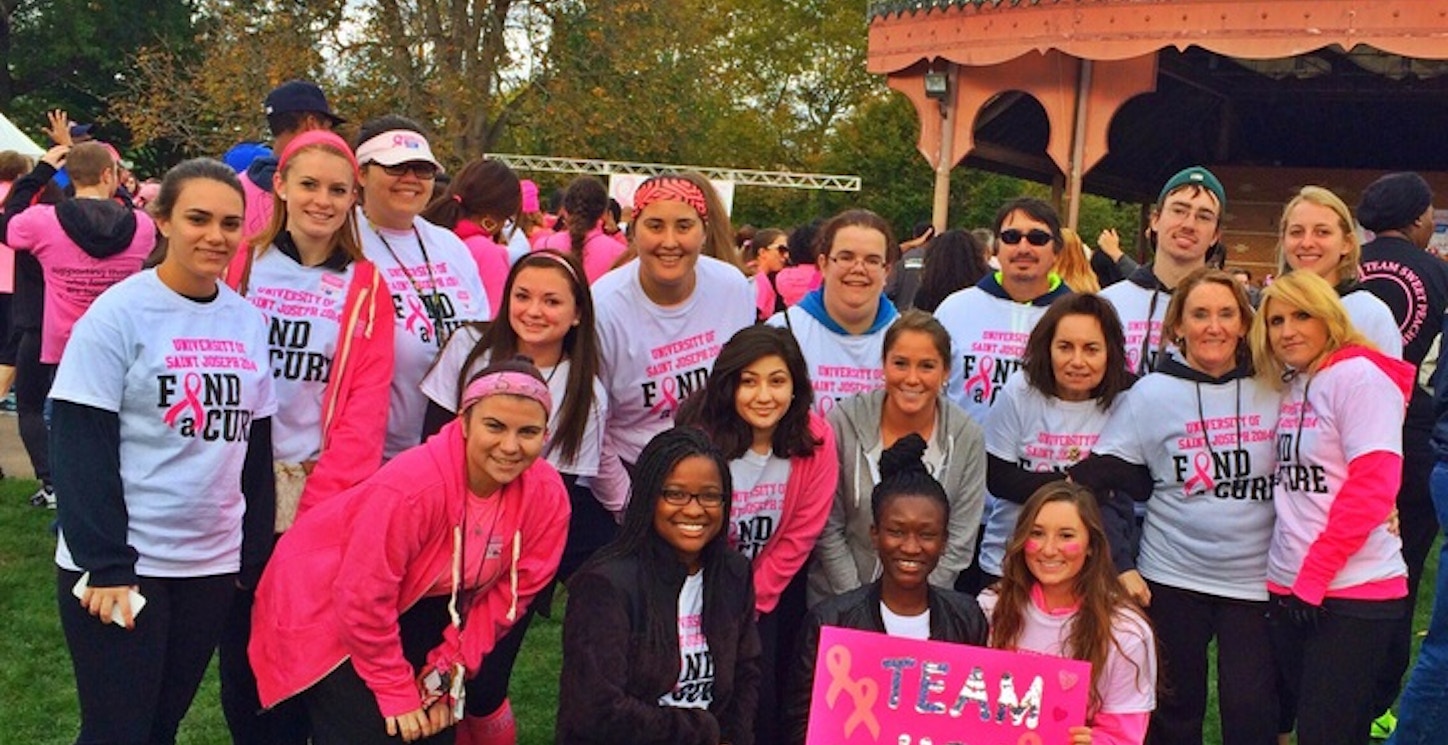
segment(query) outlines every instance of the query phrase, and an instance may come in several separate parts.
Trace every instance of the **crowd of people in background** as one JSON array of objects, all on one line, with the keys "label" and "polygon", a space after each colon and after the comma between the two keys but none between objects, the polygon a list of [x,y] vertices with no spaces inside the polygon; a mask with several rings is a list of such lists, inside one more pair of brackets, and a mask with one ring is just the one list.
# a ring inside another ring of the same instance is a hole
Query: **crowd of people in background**
[{"label": "crowd of people in background", "polygon": [[271,141],[177,164],[158,181],[139,182],[120,153],[57,110],[45,125],[53,145],[38,161],[0,152],[0,240],[15,252],[0,387],[13,386],[21,436],[41,487],[30,503],[57,510],[56,587],[86,743],[171,743],[218,649],[221,705],[234,743],[516,743],[508,683],[528,628],[567,588],[555,739],[561,743],[804,744],[822,626],[1088,661],[1089,708],[1070,743],[1202,743],[1213,666],[1223,743],[1437,742],[1448,713],[1448,571],[1438,574],[1431,625],[1407,684],[1414,607],[1427,554],[1448,521],[1448,385],[1438,379],[1448,266],[1425,250],[1434,232],[1433,192],[1418,174],[1390,173],[1368,185],[1354,209],[1327,188],[1305,185],[1282,206],[1276,265],[1259,286],[1247,268],[1222,266],[1229,189],[1207,167],[1189,166],[1167,179],[1151,209],[1139,263],[1112,228],[1085,242],[1046,201],[1023,196],[1000,205],[992,225],[969,230],[914,225],[903,242],[879,214],[854,208],[800,226],[735,229],[710,181],[692,172],[650,176],[622,205],[595,176],[576,177],[546,205],[538,184],[486,156],[458,165],[436,158],[425,126],[396,113],[358,123],[350,140],[318,85],[290,80],[263,102]]}]

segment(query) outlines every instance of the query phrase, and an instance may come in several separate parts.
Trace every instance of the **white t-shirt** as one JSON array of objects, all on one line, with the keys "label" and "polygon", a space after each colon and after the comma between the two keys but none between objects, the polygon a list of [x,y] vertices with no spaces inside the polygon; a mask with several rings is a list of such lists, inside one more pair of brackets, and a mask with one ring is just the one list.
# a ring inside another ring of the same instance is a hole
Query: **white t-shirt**
[{"label": "white t-shirt", "polygon": [[659,705],[678,708],[707,709],[712,702],[714,676],[714,664],[702,626],[703,594],[703,572],[699,571],[687,577],[681,589],[678,604],[678,626],[681,661],[679,678],[674,688],[659,698]]},{"label": "white t-shirt", "polygon": [[[844,335],[833,332],[802,307],[794,306],[769,318],[767,324],[775,327],[790,328],[799,344],[808,368],[815,399],[815,411],[824,417],[839,399],[870,392],[883,387],[883,344],[888,325],[870,334]],[[786,324],[785,313],[790,317]]]},{"label": "white t-shirt", "polygon": [[1273,523],[1272,476],[1276,461],[1273,441],[1280,395],[1252,377],[1221,383],[1200,383],[1164,373],[1151,373],[1124,394],[1094,451],[1099,454],[1116,456],[1129,463],[1146,466],[1153,476],[1153,494],[1148,502],[1137,566],[1143,577],[1165,585],[1215,596],[1244,600],[1266,601],[1265,560]]},{"label": "white t-shirt", "polygon": [[1047,308],[991,295],[978,287],[970,287],[952,294],[937,307],[935,316],[950,334],[953,360],[947,391],[947,396],[984,428],[990,409],[1010,375],[1020,366],[1020,360],[1031,332]]},{"label": "white t-shirt", "polygon": [[[1160,350],[1162,327],[1171,298],[1170,293],[1143,287],[1127,279],[1113,284],[1098,293],[1112,303],[1123,325],[1128,369],[1135,374],[1144,375],[1153,368]],[[1147,354],[1143,361],[1143,350]]]},{"label": "white t-shirt", "polygon": [[600,348],[600,376],[608,393],[608,415],[599,477],[595,482],[595,494],[607,508],[619,512],[627,500],[629,480],[618,459],[632,463],[654,435],[671,427],[678,405],[691,393],[704,387],[720,349],[737,331],[755,323],[752,285],[737,268],[703,255],[696,265],[696,290],[686,301],[674,306],[660,306],[647,299],[640,283],[637,259],[604,275],[592,286]]},{"label": "white t-shirt", "polygon": [[[598,378],[594,379],[592,412],[588,418],[576,457],[570,461],[564,459],[559,448],[552,445],[552,438],[556,435],[561,409],[568,391],[570,364],[565,358],[558,365],[539,369],[548,385],[553,406],[548,423],[550,443],[545,452],[546,460],[562,473],[585,477],[596,476],[601,451],[603,424],[607,408],[606,392]],[[433,367],[422,380],[420,388],[426,399],[455,414],[459,397],[457,385],[462,366],[481,337],[481,333],[474,326],[464,326],[454,333]],[[489,365],[488,354],[479,357],[468,372],[468,378]]]},{"label": "white t-shirt", "polygon": [[[1039,472],[1060,472],[1089,455],[1110,415],[1096,400],[1066,401],[1046,395],[1029,385],[1024,374],[1017,372],[1006,384],[986,424],[986,449],[989,454],[1027,470]],[[1022,506],[998,497],[988,512],[979,557],[981,570],[1000,577],[1005,549],[1014,530]]]},{"label": "white t-shirt", "polygon": [[351,263],[342,271],[316,266],[303,266],[273,246],[255,257],[250,277],[247,299],[262,312],[268,325],[268,349],[278,407],[272,426],[274,460],[292,463],[318,459],[322,441],[322,402],[334,359],[346,297],[356,268]]},{"label": "white t-shirt", "polygon": [[[1145,619],[1130,611],[1120,610],[1112,618],[1112,633],[1115,643],[1109,647],[1105,670],[1098,683],[1097,692],[1102,703],[1101,712],[1111,714],[1127,714],[1153,711],[1156,707],[1157,658],[1153,631]],[[1047,613],[1032,602],[1027,602],[1020,636],[1017,641],[1017,651],[1071,658],[1067,644],[1075,616],[1074,612]],[[991,618],[998,598],[991,589],[980,593],[978,600],[987,618]]]},{"label": "white t-shirt", "polygon": [[789,461],[772,454],[762,455],[747,449],[741,457],[730,462],[733,491],[729,529],[730,544],[751,560],[755,559],[777,530],[782,516],[785,493],[791,469]]},{"label": "white t-shirt", "polygon": [[899,615],[890,610],[882,600],[880,605],[881,616],[887,635],[896,637],[923,640],[928,640],[930,631],[930,613],[929,609],[920,614],[912,616],[905,616]]},{"label": "white t-shirt", "polygon": [[[260,314],[243,298],[221,284],[216,298],[206,303],[191,301],[164,285],[151,269],[122,281],[101,295],[77,323],[49,394],[52,398],[116,413],[119,420],[119,459],[127,522],[127,543],[137,551],[136,573],[148,577],[197,577],[239,572],[244,499],[240,487],[251,421],[272,416],[277,408],[267,356],[267,329]],[[78,571],[62,534],[55,553],[59,567]]]},{"label": "white t-shirt", "polygon": [[[1274,505],[1277,518],[1268,557],[1267,578],[1278,585],[1292,587],[1313,543],[1321,536],[1348,474],[1348,465],[1353,459],[1375,452],[1402,454],[1401,436],[1406,404],[1401,390],[1369,359],[1360,357],[1342,360],[1311,376],[1296,376],[1282,400],[1277,424],[1278,460]],[[1371,531],[1363,545],[1350,557],[1329,584],[1329,591],[1407,575],[1400,542],[1383,522]]]},{"label": "white t-shirt", "polygon": [[1342,296],[1341,300],[1347,312],[1352,325],[1377,347],[1383,354],[1400,359],[1403,357],[1401,333],[1392,310],[1380,299],[1365,289],[1357,289]]},{"label": "white t-shirt", "polygon": [[375,264],[391,294],[397,325],[394,344],[394,375],[391,391],[384,458],[389,459],[420,442],[427,400],[417,387],[453,331],[467,322],[489,320],[491,310],[478,268],[466,245],[453,233],[419,218],[414,220],[414,230],[396,231],[370,225],[359,208],[357,213],[364,256]]}]

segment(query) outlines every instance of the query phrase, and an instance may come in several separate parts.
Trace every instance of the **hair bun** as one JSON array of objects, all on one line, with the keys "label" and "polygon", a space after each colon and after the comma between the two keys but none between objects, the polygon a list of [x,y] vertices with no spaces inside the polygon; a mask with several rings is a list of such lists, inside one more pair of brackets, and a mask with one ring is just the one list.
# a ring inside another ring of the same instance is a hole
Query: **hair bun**
[{"label": "hair bun", "polygon": [[923,461],[923,456],[927,448],[925,440],[917,433],[912,433],[898,439],[892,446],[882,452],[879,465],[880,479],[882,483],[897,475],[914,472],[930,475]]}]

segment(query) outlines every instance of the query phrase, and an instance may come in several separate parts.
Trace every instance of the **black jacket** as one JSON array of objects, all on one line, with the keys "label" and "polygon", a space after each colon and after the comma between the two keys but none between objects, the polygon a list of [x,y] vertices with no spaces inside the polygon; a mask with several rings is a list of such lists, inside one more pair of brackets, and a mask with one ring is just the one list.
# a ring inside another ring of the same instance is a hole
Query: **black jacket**
[{"label": "black jacket", "polygon": [[[822,626],[829,626],[885,633],[885,627],[881,611],[881,580],[872,583],[823,601],[808,612],[801,633],[798,655],[784,705],[784,724],[785,742],[800,745],[805,741],[820,634]],[[930,640],[982,646],[987,644],[988,621],[973,596],[951,590],[929,586]]]},{"label": "black jacket", "polygon": [[556,729],[556,743],[695,745],[751,745],[760,676],[761,646],[754,619],[754,599],[750,561],[736,551],[720,552],[725,563],[706,578],[703,626],[714,665],[712,703],[707,711],[659,706],[658,699],[676,686],[681,664],[677,633],[669,634],[663,646],[647,643],[644,626],[647,597],[678,597],[687,573],[668,547],[650,546],[651,562],[633,556],[607,560],[581,569],[568,583],[569,594],[563,630],[563,658]]}]

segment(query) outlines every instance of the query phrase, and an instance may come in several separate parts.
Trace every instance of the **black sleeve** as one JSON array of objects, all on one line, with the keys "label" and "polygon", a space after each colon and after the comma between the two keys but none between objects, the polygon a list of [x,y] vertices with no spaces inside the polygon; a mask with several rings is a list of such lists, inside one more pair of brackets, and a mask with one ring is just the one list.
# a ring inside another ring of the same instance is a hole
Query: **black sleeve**
[{"label": "black sleeve", "polygon": [[1104,499],[1100,500],[1103,524],[1111,550],[1111,558],[1118,574],[1135,569],[1140,539],[1140,530],[1135,517],[1134,502],[1129,498],[1114,490],[1107,490]]},{"label": "black sleeve", "polygon": [[1012,462],[987,454],[987,487],[991,495],[1022,506],[1036,490],[1047,484],[1063,480],[1064,474],[1052,471],[1040,472],[1029,471]]},{"label": "black sleeve", "polygon": [[254,588],[270,555],[275,538],[275,520],[276,502],[270,417],[251,421],[248,446],[242,473],[241,487],[246,504],[242,530],[241,570],[238,582],[242,588]]},{"label": "black sleeve", "polygon": [[1079,463],[1067,469],[1072,481],[1092,489],[1104,502],[1104,493],[1109,490],[1119,491],[1135,501],[1143,502],[1149,499],[1154,489],[1154,482],[1147,466],[1132,464],[1116,456],[1104,455],[1091,455]]},{"label": "black sleeve", "polygon": [[0,235],[8,244],[8,222],[13,216],[22,212],[30,206],[35,197],[55,175],[56,171],[50,164],[40,161],[32,171],[14,182],[4,202],[3,212],[0,216]]},{"label": "black sleeve", "polygon": [[787,687],[784,692],[783,711],[783,730],[784,742],[788,745],[805,745],[816,660],[822,623],[819,614],[809,610],[801,627],[796,659],[785,678]]},{"label": "black sleeve", "polygon": [[96,587],[130,586],[138,583],[134,567],[139,554],[128,543],[128,517],[120,471],[119,448],[120,444],[119,417],[117,413],[64,400],[53,400],[50,446],[53,485],[56,491],[59,524],[72,557],[78,567],[91,573],[90,585]]},{"label": "black sleeve", "polygon": [[429,399],[424,419],[421,440],[424,442],[439,431],[447,424],[457,418],[457,414],[448,410]]}]

